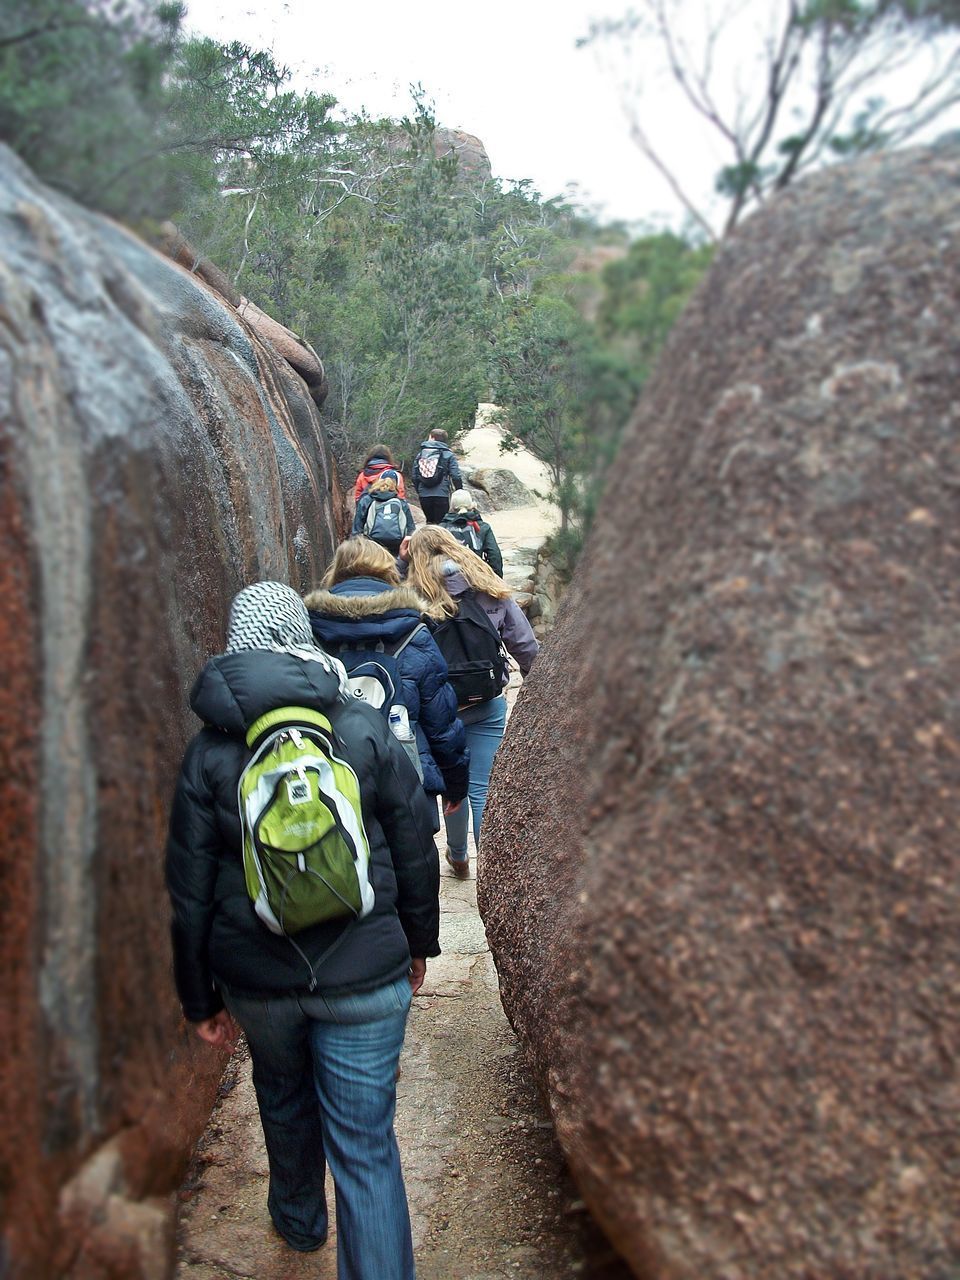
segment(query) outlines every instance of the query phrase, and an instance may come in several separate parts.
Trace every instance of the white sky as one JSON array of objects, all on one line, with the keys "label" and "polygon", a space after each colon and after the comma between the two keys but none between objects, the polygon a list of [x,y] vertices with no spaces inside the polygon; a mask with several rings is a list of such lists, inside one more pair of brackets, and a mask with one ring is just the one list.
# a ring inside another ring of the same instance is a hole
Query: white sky
[{"label": "white sky", "polygon": [[[235,39],[273,51],[277,60],[296,72],[296,81],[333,94],[347,111],[365,107],[372,115],[402,116],[410,110],[409,85],[422,82],[443,126],[463,129],[481,138],[497,178],[530,178],[543,197],[564,194],[570,183],[579,187],[580,201],[606,219],[682,226],[681,206],[631,140],[621,84],[643,70],[651,111],[643,118],[658,134],[658,144],[685,184],[702,202],[720,165],[730,162],[710,129],[676,101],[676,90],[654,66],[638,68],[636,60],[617,62],[617,46],[576,48],[593,19],[624,16],[631,0],[482,0],[468,6],[460,0],[419,0],[412,6],[390,0],[194,0],[188,0],[187,27],[224,41]],[[760,71],[744,52],[761,48],[786,0],[673,0],[687,22],[677,30],[692,48],[703,38],[704,13],[725,14],[724,39],[714,48],[719,100],[729,115]],[[886,96],[902,96],[901,75]],[[932,133],[948,127],[945,119]]]},{"label": "white sky", "polygon": [[673,207],[665,194],[644,189],[642,160],[630,139],[616,87],[604,74],[592,49],[576,49],[576,39],[586,33],[592,16],[613,16],[622,11],[618,0],[485,0],[468,5],[452,0],[417,0],[415,6],[377,0],[240,0],[188,0],[187,26],[221,40],[237,39],[272,50],[279,61],[303,74],[315,73],[317,87],[333,94],[349,110],[364,106],[374,115],[404,115],[410,110],[409,84],[420,82],[436,105],[438,123],[475,134],[484,143],[496,177],[531,178],[544,198],[563,193],[568,183],[578,183],[590,204],[602,203],[605,216],[635,221]]}]

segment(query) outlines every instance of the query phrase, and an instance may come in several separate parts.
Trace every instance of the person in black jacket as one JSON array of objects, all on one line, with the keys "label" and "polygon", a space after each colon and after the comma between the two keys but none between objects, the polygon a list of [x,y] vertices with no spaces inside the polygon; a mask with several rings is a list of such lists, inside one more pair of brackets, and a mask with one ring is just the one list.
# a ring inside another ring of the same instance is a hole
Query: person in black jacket
[{"label": "person in black jacket", "polygon": [[503,557],[491,525],[482,519],[470,491],[463,488],[451,495],[449,510],[441,522],[441,527],[447,530],[463,545],[467,546],[483,559],[499,577],[503,578]]},{"label": "person in black jacket", "polygon": [[[428,803],[412,765],[377,711],[346,697],[343,666],[315,646],[305,606],[291,587],[261,582],[240,592],[231,608],[226,650],[203,667],[191,695],[191,705],[205,725],[186,750],[173,803],[166,860],[176,984],[185,1017],[208,1044],[231,1046],[239,1023],[246,1034],[270,1167],[269,1210],[278,1233],[297,1251],[319,1248],[326,1239],[325,1162],[329,1162],[335,1186],[340,1280],[414,1280],[409,1217],[393,1126],[396,1073],[411,996],[422,985],[428,957],[439,955],[439,870]],[[294,939],[271,933],[256,915],[244,881],[237,781],[251,756],[244,738],[250,725],[268,711],[289,705],[322,711],[332,725],[342,753],[358,777],[364,828],[370,845],[369,879],[375,896],[372,912],[348,924],[332,921],[302,929]]]}]

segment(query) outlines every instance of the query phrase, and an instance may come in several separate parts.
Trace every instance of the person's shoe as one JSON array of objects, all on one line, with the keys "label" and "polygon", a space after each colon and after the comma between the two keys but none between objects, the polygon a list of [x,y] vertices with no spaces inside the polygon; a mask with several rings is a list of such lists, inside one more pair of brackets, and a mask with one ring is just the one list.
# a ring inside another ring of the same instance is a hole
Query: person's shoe
[{"label": "person's shoe", "polygon": [[448,846],[445,853],[445,860],[452,869],[455,876],[460,879],[465,879],[469,878],[469,860],[468,856],[460,857],[455,856]]}]

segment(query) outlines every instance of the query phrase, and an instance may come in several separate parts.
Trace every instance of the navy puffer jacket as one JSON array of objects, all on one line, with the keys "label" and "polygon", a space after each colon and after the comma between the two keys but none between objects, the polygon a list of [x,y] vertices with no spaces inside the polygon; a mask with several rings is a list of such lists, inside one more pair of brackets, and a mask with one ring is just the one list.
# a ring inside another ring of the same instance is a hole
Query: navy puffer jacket
[{"label": "navy puffer jacket", "polygon": [[[442,794],[455,803],[467,795],[469,755],[464,728],[457,716],[457,698],[448,681],[447,665],[428,629],[423,627],[397,657],[403,684],[403,700],[415,732],[424,775],[423,788],[429,794]],[[323,649],[335,654],[341,647],[375,646],[381,640],[387,653],[401,643],[422,620],[423,603],[411,587],[392,587],[377,578],[357,577],[338,584],[331,589],[314,591],[305,597],[315,638]]]}]

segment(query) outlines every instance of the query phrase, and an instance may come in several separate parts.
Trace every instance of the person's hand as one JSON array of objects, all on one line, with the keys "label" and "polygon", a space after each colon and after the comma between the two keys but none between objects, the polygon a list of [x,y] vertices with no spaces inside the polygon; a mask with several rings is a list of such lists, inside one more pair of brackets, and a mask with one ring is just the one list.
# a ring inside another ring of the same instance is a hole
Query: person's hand
[{"label": "person's hand", "polygon": [[207,1043],[217,1048],[226,1048],[232,1052],[239,1035],[239,1028],[227,1010],[223,1009],[212,1017],[193,1024],[194,1029],[199,1037]]},{"label": "person's hand", "polygon": [[442,812],[444,816],[448,816],[456,812],[460,808],[463,803],[463,800],[455,802],[448,800],[444,800]]},{"label": "person's hand", "polygon": [[398,557],[405,562],[409,562],[409,553],[410,535],[406,535],[401,541],[398,551]]},{"label": "person's hand", "polygon": [[413,996],[418,993],[423,983],[426,973],[426,958],[413,957],[411,961],[409,972],[409,980]]}]

